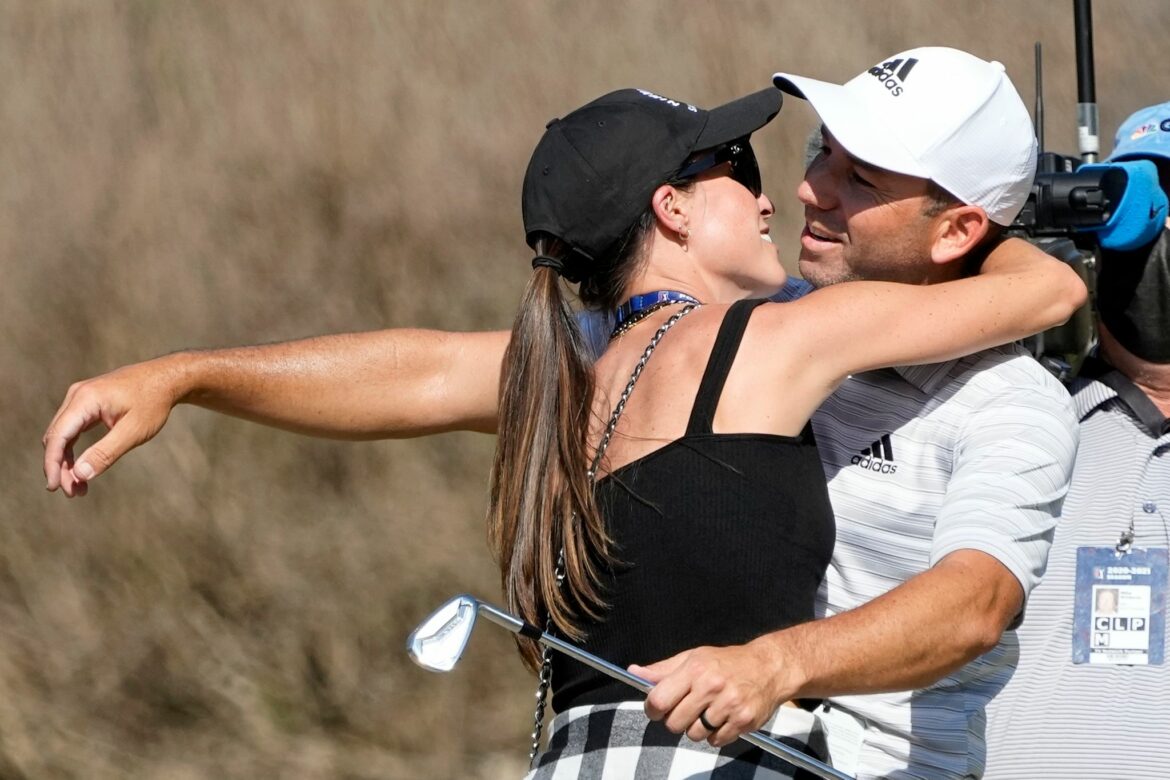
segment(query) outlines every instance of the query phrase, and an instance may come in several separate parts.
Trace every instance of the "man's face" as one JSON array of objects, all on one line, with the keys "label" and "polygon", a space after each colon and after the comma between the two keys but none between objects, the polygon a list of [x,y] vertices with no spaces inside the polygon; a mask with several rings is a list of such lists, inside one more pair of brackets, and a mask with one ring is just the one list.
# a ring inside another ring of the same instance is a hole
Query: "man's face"
[{"label": "man's face", "polygon": [[926,213],[934,201],[927,196],[928,180],[882,170],[850,156],[829,132],[822,127],[819,152],[809,165],[797,192],[798,199],[804,204],[806,224],[802,232],[799,268],[801,275],[814,286],[821,287],[847,280],[873,280],[924,283],[930,281],[938,269],[931,261],[930,254],[936,217]]}]

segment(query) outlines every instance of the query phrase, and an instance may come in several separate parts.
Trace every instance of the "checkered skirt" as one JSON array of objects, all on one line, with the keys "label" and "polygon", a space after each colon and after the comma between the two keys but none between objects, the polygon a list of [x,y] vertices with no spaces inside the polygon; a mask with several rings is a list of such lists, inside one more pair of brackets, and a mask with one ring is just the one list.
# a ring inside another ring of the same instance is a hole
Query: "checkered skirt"
[{"label": "checkered skirt", "polygon": [[[650,721],[645,715],[642,701],[575,707],[557,715],[551,723],[548,748],[538,756],[535,768],[526,776],[526,780],[701,780],[772,780],[782,778],[814,778],[812,774],[741,740],[719,749],[669,732],[661,722]],[[827,753],[823,732],[814,715],[799,708],[782,707],[764,730],[781,741],[823,761]]]}]

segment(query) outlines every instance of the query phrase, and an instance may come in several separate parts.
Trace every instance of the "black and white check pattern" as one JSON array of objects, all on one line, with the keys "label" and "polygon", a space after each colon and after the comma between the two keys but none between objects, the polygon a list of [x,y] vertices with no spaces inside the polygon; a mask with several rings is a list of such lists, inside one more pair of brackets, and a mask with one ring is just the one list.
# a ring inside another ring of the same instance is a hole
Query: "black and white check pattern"
[{"label": "black and white check pattern", "polygon": [[[536,767],[525,780],[701,780],[777,780],[781,778],[814,778],[811,774],[740,740],[720,749],[669,732],[662,723],[650,721],[645,715],[642,701],[633,701],[616,704],[574,707],[560,714],[552,721],[548,748],[538,756]],[[821,760],[825,759],[824,740],[815,716],[798,708],[783,707],[765,730],[783,742]]]}]

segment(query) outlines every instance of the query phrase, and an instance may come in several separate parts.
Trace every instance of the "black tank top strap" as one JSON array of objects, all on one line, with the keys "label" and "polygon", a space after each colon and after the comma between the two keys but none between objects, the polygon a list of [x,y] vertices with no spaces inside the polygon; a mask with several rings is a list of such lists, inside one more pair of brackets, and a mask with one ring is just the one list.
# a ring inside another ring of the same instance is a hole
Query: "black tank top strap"
[{"label": "black tank top strap", "polygon": [[715,340],[708,362],[699,386],[687,429],[687,435],[712,433],[713,418],[727,377],[737,352],[749,319],[757,306],[766,303],[768,299],[749,299],[736,302],[727,311]]}]

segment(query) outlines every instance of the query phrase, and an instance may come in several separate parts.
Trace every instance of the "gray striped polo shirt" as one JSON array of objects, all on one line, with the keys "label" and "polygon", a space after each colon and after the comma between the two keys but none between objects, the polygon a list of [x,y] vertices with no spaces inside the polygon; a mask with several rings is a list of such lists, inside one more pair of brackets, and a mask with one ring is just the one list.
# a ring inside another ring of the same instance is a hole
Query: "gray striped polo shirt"
[{"label": "gray striped polo shirt", "polygon": [[[836,548],[818,602],[825,617],[860,606],[931,567],[949,553],[963,549],[981,550],[1004,563],[1029,594],[1043,573],[1053,528],[1067,487],[1076,448],[1076,422],[1068,392],[1020,347],[1007,346],[942,364],[869,372],[849,378],[814,414],[813,427],[826,471],[837,524]],[[857,777],[978,777],[984,764],[984,707],[1009,679],[1015,662],[1014,646],[1007,641],[926,689],[894,693],[835,697],[823,717],[834,750],[833,721],[852,716],[862,727],[837,728],[850,736],[843,754],[857,755]]]},{"label": "gray striped polo shirt", "polygon": [[1081,420],[1081,444],[1065,509],[1057,528],[1047,574],[1030,598],[1025,620],[1017,632],[1019,665],[1014,677],[989,708],[987,779],[1067,780],[1115,778],[1159,780],[1170,776],[1170,666],[1116,666],[1072,663],[1072,622],[1077,548],[1115,546],[1132,519],[1135,531],[1134,548],[1170,547],[1170,432],[1152,431],[1142,425],[1114,390],[1096,381],[1079,380],[1073,387],[1075,404]]}]

